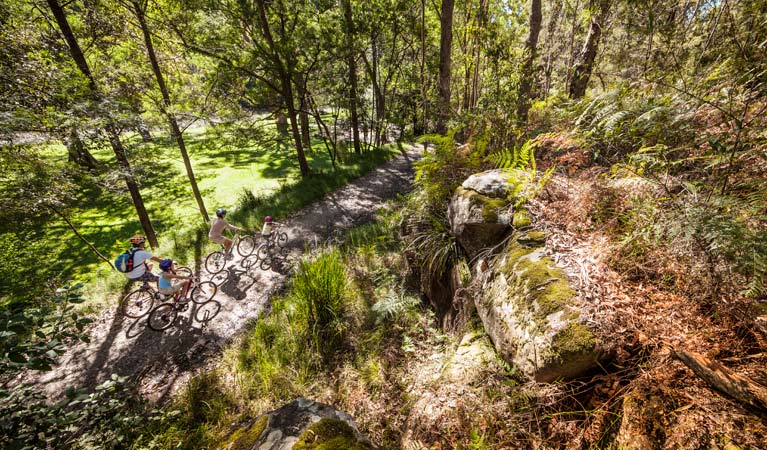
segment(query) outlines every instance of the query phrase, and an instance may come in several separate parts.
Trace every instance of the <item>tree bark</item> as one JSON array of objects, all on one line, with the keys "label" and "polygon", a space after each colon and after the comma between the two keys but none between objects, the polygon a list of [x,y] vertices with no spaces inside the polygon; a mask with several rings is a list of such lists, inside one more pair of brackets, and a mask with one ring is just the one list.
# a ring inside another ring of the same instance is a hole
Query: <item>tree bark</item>
[{"label": "tree bark", "polygon": [[350,0],[343,0],[341,1],[344,12],[345,32],[346,38],[347,62],[349,85],[348,95],[352,133],[352,137],[355,153],[361,153],[359,133],[359,120],[357,106],[357,88],[358,82],[357,77],[356,54],[354,47],[354,38],[355,30]]},{"label": "tree bark", "polygon": [[447,133],[447,122],[450,118],[451,80],[451,61],[452,39],[452,29],[454,5],[454,0],[443,0],[442,3],[440,19],[441,28],[440,51],[440,60],[439,65],[440,69],[438,90],[439,94],[439,106],[438,117],[436,125],[436,131],[441,134]]},{"label": "tree bark", "polygon": [[534,67],[534,63],[537,52],[537,45],[542,23],[542,9],[541,0],[532,0],[531,5],[531,9],[529,33],[525,46],[525,58],[522,65],[520,73],[520,81],[518,94],[516,115],[519,123],[523,124],[527,123],[528,115],[532,93],[532,88],[535,78]]},{"label": "tree bark", "polygon": [[96,171],[101,169],[102,165],[88,150],[80,138],[77,129],[74,127],[70,127],[68,136],[64,139],[68,152],[68,160],[77,164],[80,166],[92,171]]},{"label": "tree bark", "polygon": [[[105,130],[118,162],[124,173],[124,178],[143,230],[151,246],[155,248],[159,246],[156,235],[146,210],[137,184],[135,180],[123,146],[119,138],[119,134],[112,118],[107,116],[107,123]],[[95,101],[99,101],[101,96],[94,78],[82,51],[68,23],[65,12],[57,0],[46,0],[64,37],[74,61],[78,68],[89,80],[89,86]]]},{"label": "tree bark", "polygon": [[256,0],[262,32],[268,46],[271,59],[279,78],[281,94],[286,105],[288,113],[288,117],[291,127],[301,174],[303,177],[308,176],[310,172],[302,144],[300,130],[297,122],[291,76],[284,64],[278,52],[278,50],[273,38],[266,13],[266,8],[264,0]]},{"label": "tree bark", "polygon": [[573,68],[573,72],[569,82],[569,96],[573,99],[579,99],[584,96],[593,67],[602,33],[602,28],[606,20],[611,4],[611,0],[591,0],[590,4],[592,9],[591,24],[584,44]]},{"label": "tree bark", "polygon": [[728,395],[741,403],[763,411],[767,411],[767,387],[760,385],[745,377],[735,373],[718,362],[697,354],[676,349],[673,353],[674,357],[681,361],[697,375],[718,390]]},{"label": "tree bark", "polygon": [[299,117],[301,129],[302,141],[304,148],[311,153],[311,141],[308,99],[307,100],[306,81],[304,75],[301,73],[296,73],[296,84],[298,92],[299,102]]},{"label": "tree bark", "polygon": [[180,151],[193,193],[195,199],[203,219],[206,223],[210,221],[205,205],[198,187],[182,133],[175,117],[169,110],[171,103],[168,89],[163,77],[156,55],[150,33],[148,28],[144,11],[137,1],[133,0],[132,4],[143,34],[147,51],[155,77],[163,98],[163,102],[162,111],[168,120],[172,135],[175,139]]}]

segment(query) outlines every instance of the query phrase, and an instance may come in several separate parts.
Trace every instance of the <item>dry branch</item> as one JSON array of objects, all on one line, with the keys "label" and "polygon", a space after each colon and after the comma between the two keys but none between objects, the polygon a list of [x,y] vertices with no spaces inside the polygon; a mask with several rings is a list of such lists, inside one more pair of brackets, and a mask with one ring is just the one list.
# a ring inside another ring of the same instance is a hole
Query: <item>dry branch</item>
[{"label": "dry branch", "polygon": [[756,383],[748,378],[735,373],[718,362],[697,354],[680,350],[674,350],[673,355],[687,366],[696,374],[715,388],[742,403],[767,412],[767,388]]}]

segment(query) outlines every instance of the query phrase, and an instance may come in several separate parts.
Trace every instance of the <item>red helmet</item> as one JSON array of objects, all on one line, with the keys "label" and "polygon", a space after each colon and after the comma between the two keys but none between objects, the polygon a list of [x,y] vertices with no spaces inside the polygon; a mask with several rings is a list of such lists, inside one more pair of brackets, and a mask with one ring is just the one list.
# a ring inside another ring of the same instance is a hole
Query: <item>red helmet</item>
[{"label": "red helmet", "polygon": [[270,216],[266,216],[264,220],[264,221],[268,223],[272,222],[272,217]]}]

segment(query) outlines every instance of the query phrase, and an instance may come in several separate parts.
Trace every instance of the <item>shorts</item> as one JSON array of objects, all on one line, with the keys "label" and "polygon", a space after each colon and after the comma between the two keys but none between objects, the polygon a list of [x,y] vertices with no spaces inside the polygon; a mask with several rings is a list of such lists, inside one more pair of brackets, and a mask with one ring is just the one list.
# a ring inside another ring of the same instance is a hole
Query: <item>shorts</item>
[{"label": "shorts", "polygon": [[131,281],[144,282],[155,282],[160,278],[156,275],[155,275],[148,270],[147,270],[140,276],[136,278],[130,278]]},{"label": "shorts", "polygon": [[215,243],[222,244],[224,244],[228,239],[222,236],[218,236],[220,237],[209,237],[209,240]]},{"label": "shorts", "polygon": [[160,287],[159,292],[164,295],[171,295],[181,291],[183,287],[183,283],[179,282],[180,283],[173,283],[172,287],[166,288],[161,288]]}]

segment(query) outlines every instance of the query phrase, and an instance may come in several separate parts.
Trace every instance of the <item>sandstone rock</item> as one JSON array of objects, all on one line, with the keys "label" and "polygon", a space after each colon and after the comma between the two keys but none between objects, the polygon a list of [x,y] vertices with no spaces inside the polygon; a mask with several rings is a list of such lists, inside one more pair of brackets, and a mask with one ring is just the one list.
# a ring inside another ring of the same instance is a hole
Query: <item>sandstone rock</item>
[{"label": "sandstone rock", "polygon": [[472,175],[464,181],[454,194],[448,207],[448,216],[452,233],[471,259],[482,249],[497,244],[508,231],[514,216],[514,204],[520,199],[531,193],[533,186],[531,173],[521,170],[492,170]]},{"label": "sandstone rock", "polygon": [[577,306],[577,295],[563,270],[547,257],[539,239],[544,237],[517,233],[504,250],[493,265],[478,264],[478,273],[482,280],[482,287],[479,294],[475,299],[476,308],[487,332],[502,358],[519,369],[526,376],[539,382],[548,382],[576,377],[596,365],[601,356],[595,336],[582,322]]},{"label": "sandstone rock", "polygon": [[484,401],[480,388],[489,373],[495,373],[502,370],[492,344],[485,334],[477,332],[470,332],[464,335],[457,349],[448,362],[443,366],[438,378],[433,384],[433,386],[417,399],[410,411],[401,442],[401,449],[420,449],[429,447],[422,440],[429,441],[428,434],[459,425],[452,422],[460,420],[463,412],[469,415]]},{"label": "sandstone rock", "polygon": [[327,405],[303,398],[299,398],[294,401],[253,421],[247,423],[230,435],[227,443],[219,447],[225,450],[292,450],[321,448],[328,449],[371,450],[375,448],[360,432],[350,416]]}]

